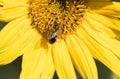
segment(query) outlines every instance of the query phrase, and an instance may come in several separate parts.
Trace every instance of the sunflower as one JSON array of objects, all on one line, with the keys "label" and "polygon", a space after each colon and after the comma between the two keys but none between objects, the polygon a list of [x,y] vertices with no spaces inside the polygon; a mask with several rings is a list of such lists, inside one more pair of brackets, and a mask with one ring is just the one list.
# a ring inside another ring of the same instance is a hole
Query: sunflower
[{"label": "sunflower", "polygon": [[18,57],[22,55],[22,70],[20,75],[20,79],[52,79],[55,71],[60,79],[76,79],[75,68],[79,72],[83,79],[98,79],[97,69],[94,58],[95,59],[100,61],[112,71],[120,77],[120,59],[119,61],[120,55],[120,43],[119,39],[120,31],[120,2],[117,2],[109,0],[0,0],[0,21],[7,22],[9,23],[0,31],[0,65],[4,65],[10,63]]}]

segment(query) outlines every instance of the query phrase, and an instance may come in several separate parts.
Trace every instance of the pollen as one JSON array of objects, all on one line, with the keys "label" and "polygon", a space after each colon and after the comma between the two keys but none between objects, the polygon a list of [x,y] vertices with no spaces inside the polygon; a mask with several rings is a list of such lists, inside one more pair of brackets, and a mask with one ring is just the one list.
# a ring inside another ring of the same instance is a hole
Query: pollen
[{"label": "pollen", "polygon": [[[49,37],[54,35],[55,33],[56,35],[56,36],[64,39],[67,35],[72,33],[79,27],[81,23],[83,18],[84,18],[84,14],[86,9],[85,0],[31,0],[29,10],[29,17],[31,18],[32,22],[31,24],[34,29],[35,27],[38,31],[44,38],[49,39]],[[57,27],[58,29],[55,28]]]}]

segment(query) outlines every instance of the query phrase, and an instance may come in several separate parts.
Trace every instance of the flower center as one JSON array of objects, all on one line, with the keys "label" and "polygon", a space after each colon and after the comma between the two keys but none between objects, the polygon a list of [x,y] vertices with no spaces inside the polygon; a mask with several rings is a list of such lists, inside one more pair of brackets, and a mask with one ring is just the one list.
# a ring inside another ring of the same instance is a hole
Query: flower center
[{"label": "flower center", "polygon": [[82,20],[84,16],[84,13],[86,9],[85,0],[31,0],[29,10],[29,17],[32,18],[32,22],[31,25],[38,30],[41,35],[51,43],[55,42],[56,40],[56,38],[63,38],[63,40],[66,36],[67,35],[74,32],[80,25]]}]

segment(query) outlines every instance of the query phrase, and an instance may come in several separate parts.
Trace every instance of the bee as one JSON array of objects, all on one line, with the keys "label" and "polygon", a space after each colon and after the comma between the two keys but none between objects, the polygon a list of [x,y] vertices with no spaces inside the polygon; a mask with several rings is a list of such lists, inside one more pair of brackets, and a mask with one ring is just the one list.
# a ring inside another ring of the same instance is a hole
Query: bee
[{"label": "bee", "polygon": [[51,44],[55,43],[58,36],[57,31],[58,33],[59,27],[59,23],[58,23],[55,21],[53,25],[53,29],[48,37],[49,43]]}]

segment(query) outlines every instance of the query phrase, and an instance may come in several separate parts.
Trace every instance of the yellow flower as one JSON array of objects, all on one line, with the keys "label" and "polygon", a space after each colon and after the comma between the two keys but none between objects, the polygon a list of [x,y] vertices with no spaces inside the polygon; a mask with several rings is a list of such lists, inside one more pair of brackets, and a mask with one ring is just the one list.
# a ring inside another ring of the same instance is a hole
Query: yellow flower
[{"label": "yellow flower", "polygon": [[0,32],[0,65],[4,65],[9,63],[16,59],[19,56],[23,55],[22,62],[22,71],[19,79],[52,79],[55,71],[60,79],[76,79],[75,67],[77,70],[84,79],[98,79],[97,70],[95,62],[93,58],[97,59],[105,65],[111,70],[115,73],[120,76],[120,59],[119,61],[120,53],[120,43],[118,40],[120,33],[120,20],[117,18],[120,18],[120,2],[114,2],[110,0],[0,0],[0,21],[9,22]]}]

